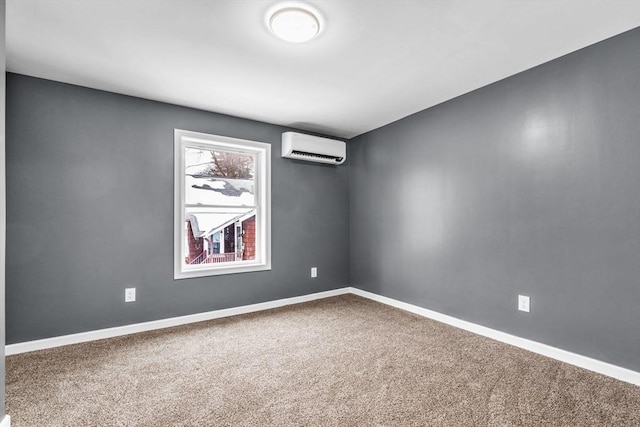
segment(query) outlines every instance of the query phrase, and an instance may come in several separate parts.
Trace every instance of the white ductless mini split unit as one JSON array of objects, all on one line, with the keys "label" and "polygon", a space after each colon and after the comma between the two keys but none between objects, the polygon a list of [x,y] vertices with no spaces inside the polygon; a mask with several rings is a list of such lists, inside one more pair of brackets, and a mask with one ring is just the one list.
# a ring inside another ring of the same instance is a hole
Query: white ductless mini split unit
[{"label": "white ductless mini split unit", "polygon": [[346,156],[346,143],[342,141],[293,132],[286,132],[282,134],[282,157],[300,160],[336,165],[344,163]]}]

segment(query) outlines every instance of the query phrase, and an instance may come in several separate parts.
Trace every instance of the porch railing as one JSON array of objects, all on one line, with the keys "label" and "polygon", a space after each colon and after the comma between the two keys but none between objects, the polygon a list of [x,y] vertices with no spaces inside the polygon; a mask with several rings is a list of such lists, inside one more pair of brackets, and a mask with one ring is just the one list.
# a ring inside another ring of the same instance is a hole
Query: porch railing
[{"label": "porch railing", "polygon": [[207,254],[203,252],[203,253],[189,262],[187,263],[192,265],[195,264],[199,264],[218,263],[236,261],[236,253],[215,254],[211,254],[207,256]]}]

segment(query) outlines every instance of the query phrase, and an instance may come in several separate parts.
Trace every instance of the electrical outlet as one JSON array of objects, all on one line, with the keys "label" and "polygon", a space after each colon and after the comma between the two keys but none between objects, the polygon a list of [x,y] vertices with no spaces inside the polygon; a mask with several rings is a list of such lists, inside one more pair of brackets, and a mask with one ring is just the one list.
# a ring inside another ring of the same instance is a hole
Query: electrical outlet
[{"label": "electrical outlet", "polygon": [[311,278],[316,278],[317,276],[317,267],[312,267],[311,270]]},{"label": "electrical outlet", "polygon": [[135,302],[136,300],[136,288],[125,288],[125,302]]},{"label": "electrical outlet", "polygon": [[518,295],[518,310],[521,311],[526,312],[530,312],[530,296]]}]

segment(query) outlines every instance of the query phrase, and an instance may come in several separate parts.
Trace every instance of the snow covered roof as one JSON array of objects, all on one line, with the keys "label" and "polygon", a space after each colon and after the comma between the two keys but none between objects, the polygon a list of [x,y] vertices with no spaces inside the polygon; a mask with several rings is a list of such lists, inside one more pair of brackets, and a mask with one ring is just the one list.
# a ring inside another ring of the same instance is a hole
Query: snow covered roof
[{"label": "snow covered roof", "polygon": [[213,155],[214,151],[204,149],[187,147],[185,151],[185,201],[186,205],[221,206],[255,206],[254,185],[254,179],[250,178],[243,179],[229,178],[211,174],[214,167]]},{"label": "snow covered roof", "polygon": [[188,175],[185,178],[185,200],[187,204],[199,205],[254,205],[255,201],[254,193],[254,181],[246,179],[216,178],[208,177],[196,177]]},{"label": "snow covered roof", "polygon": [[249,213],[249,209],[245,212],[219,213],[188,213],[185,220],[190,222],[193,233],[195,238],[207,237],[235,222]]}]

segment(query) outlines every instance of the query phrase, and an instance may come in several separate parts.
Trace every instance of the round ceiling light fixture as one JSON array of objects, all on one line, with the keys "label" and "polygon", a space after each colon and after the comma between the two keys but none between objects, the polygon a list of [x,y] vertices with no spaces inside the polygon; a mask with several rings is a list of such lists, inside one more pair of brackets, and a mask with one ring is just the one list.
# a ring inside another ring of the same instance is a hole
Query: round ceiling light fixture
[{"label": "round ceiling light fixture", "polygon": [[268,26],[272,33],[281,39],[293,43],[301,43],[309,41],[318,36],[321,30],[320,19],[311,10],[295,5],[297,6],[285,6],[274,11],[268,18]]}]

